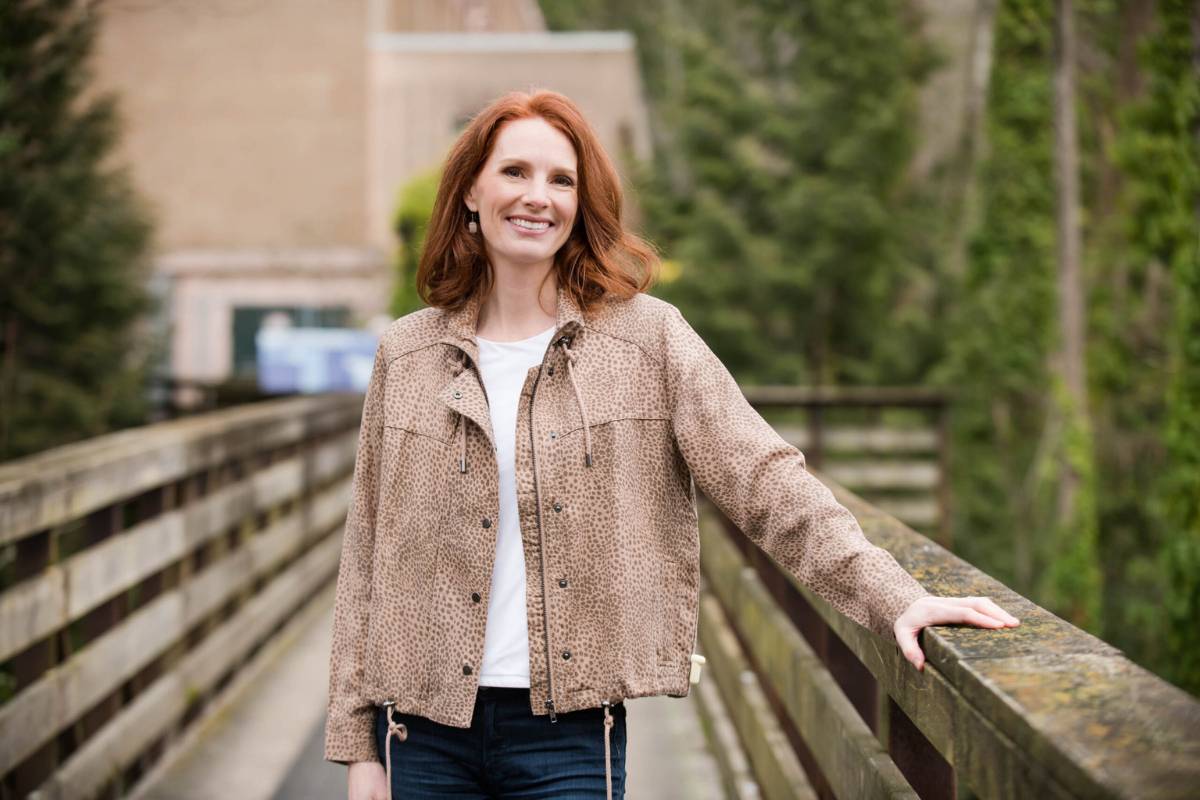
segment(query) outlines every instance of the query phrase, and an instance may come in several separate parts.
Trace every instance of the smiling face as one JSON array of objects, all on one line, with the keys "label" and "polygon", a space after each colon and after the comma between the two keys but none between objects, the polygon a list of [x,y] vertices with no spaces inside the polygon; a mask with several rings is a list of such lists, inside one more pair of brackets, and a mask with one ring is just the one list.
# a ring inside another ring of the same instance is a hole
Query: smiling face
[{"label": "smiling face", "polygon": [[567,240],[574,224],[578,206],[577,156],[570,139],[539,116],[509,121],[499,128],[492,151],[464,200],[469,209],[478,213],[489,261],[495,266],[500,262],[519,267],[552,265],[555,254]]}]

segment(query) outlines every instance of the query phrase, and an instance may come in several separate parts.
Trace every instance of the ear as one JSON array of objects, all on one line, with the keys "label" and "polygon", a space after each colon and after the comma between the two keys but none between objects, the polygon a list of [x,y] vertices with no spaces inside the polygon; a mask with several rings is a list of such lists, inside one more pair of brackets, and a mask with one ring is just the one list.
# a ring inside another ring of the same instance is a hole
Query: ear
[{"label": "ear", "polygon": [[468,209],[473,212],[478,212],[478,204],[475,198],[475,191],[474,186],[468,191],[464,197],[464,202]]}]

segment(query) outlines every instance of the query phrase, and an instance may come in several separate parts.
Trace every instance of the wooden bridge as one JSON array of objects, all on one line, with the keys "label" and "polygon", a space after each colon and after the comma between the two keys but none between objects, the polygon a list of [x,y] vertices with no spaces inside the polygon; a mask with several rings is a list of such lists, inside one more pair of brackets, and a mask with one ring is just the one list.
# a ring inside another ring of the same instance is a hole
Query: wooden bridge
[{"label": "wooden bridge", "polygon": [[[351,478],[362,397],[324,396],[258,403],[113,434],[0,466],[0,798],[333,798],[345,796],[345,769],[321,760],[332,593]],[[765,388],[746,392],[758,406],[807,408],[807,423],[777,422],[861,522],[863,530],[937,595],[988,595],[1023,620],[1019,628],[994,631],[945,625],[922,632],[927,668],[918,674],[892,645],[845,619],[778,568],[709,507],[702,514],[702,595],[699,649],[709,661],[688,699],[650,698],[629,701],[629,798],[710,798],[1184,798],[1200,796],[1200,702],[1127,660],[1120,651],[1057,618],[944,550],[945,490],[940,398],[863,393],[856,404],[823,392]],[[846,407],[916,409],[931,421],[899,432],[821,421]],[[853,452],[886,454],[887,467],[853,458]],[[874,505],[838,485],[837,478],[861,490]],[[929,539],[895,517],[927,530]]]}]

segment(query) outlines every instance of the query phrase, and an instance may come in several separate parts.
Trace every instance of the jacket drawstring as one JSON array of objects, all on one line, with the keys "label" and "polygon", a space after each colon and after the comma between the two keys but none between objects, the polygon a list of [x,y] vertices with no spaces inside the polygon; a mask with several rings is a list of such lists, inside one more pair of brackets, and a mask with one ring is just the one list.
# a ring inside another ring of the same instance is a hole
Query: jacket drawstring
[{"label": "jacket drawstring", "polygon": [[388,800],[392,800],[392,778],[390,741],[394,735],[400,743],[407,740],[407,728],[404,723],[396,722],[392,716],[394,709],[394,702],[388,701],[385,705],[388,723],[388,731],[385,740],[385,750],[387,793]]},{"label": "jacket drawstring", "polygon": [[[459,412],[459,442],[460,446],[459,467],[459,472],[464,474],[467,470],[466,463],[466,427],[467,419],[465,415]],[[465,351],[459,351],[459,359],[456,365],[456,371],[453,376],[457,378],[466,368],[467,361],[468,357]]]},{"label": "jacket drawstring", "polygon": [[611,762],[610,735],[614,722],[613,718],[610,712],[610,702],[606,700],[602,702],[604,713],[604,733],[606,782],[607,800],[612,800],[612,781]]},{"label": "jacket drawstring", "polygon": [[559,340],[560,346],[567,359],[567,372],[581,415],[585,441],[585,466],[589,467],[593,466],[592,443],[590,433],[590,428],[585,405],[574,376],[573,366],[575,359],[575,353],[566,345],[567,337]]},{"label": "jacket drawstring", "polygon": [[459,428],[460,456],[459,459],[459,469],[460,473],[466,473],[466,417],[460,413]]}]

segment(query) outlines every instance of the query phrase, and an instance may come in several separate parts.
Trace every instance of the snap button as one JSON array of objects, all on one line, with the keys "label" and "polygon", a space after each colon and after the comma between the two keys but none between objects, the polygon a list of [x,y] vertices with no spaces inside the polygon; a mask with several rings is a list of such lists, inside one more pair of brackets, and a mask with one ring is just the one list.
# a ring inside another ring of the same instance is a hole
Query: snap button
[{"label": "snap button", "polygon": [[491,527],[492,523],[490,519],[486,517],[482,519],[482,527],[486,529]]},{"label": "snap button", "polygon": [[473,602],[477,603],[481,602],[481,596],[478,592],[474,592],[471,596]]},{"label": "snap button", "polygon": [[554,430],[549,433],[549,438],[553,440],[557,439],[557,434]]},{"label": "snap button", "polygon": [[464,675],[470,675],[472,672],[472,667],[468,664],[464,664],[462,670]]},{"label": "snap button", "polygon": [[561,503],[557,502],[556,501],[553,505],[553,510],[556,512],[561,512],[562,508],[562,507]]},{"label": "snap button", "polygon": [[558,580],[558,585],[562,588],[566,588],[568,585],[568,579],[564,577]]},{"label": "snap button", "polygon": [[453,397],[456,399],[460,399],[462,396],[462,392],[459,390],[454,390],[453,393]]},{"label": "snap button", "polygon": [[562,658],[565,660],[569,660],[571,657],[571,652],[568,650],[564,650],[562,653]]}]

